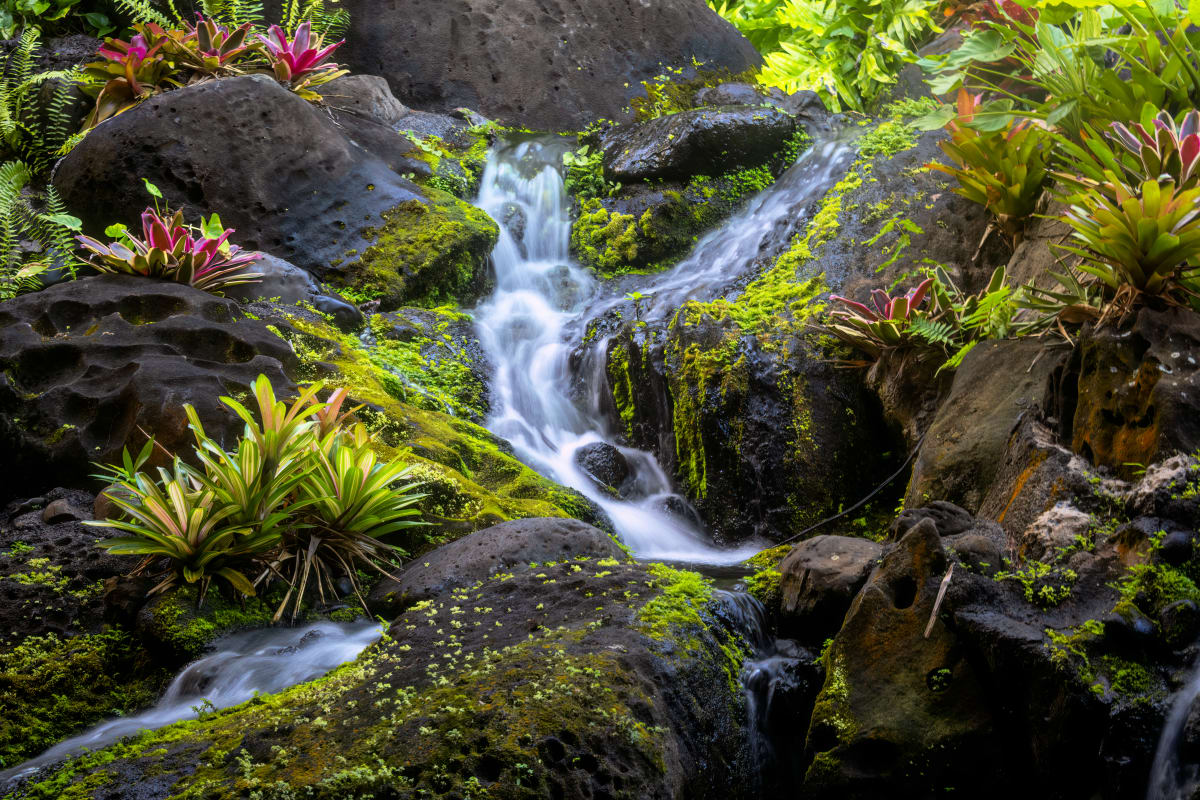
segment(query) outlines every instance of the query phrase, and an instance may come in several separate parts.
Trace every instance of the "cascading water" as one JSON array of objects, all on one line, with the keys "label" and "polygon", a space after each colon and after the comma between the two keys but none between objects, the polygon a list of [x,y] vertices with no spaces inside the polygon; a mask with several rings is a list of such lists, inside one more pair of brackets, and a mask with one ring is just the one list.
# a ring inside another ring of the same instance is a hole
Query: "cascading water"
[{"label": "cascading water", "polygon": [[39,756],[0,774],[0,792],[43,767],[60,762],[84,749],[95,750],[144,730],[152,730],[186,719],[195,718],[202,707],[211,710],[229,707],[253,698],[257,694],[269,694],[317,678],[339,665],[355,658],[369,645],[380,638],[381,629],[377,621],[346,624],[320,622],[299,628],[274,628],[231,635],[215,642],[215,652],[193,663],[177,676],[156,705],[138,714],[105,722],[78,736],[60,743]]},{"label": "cascading water", "polygon": [[[1193,800],[1200,792],[1200,742],[1188,740],[1189,722],[1200,704],[1200,667],[1197,667],[1186,686],[1180,690],[1172,706],[1156,749],[1146,796],[1147,800]],[[1190,757],[1185,756],[1184,750],[1190,751]]]},{"label": "cascading water", "polygon": [[[572,263],[569,253],[570,205],[560,170],[563,140],[536,139],[498,145],[485,169],[478,205],[501,223],[500,239],[493,253],[497,283],[495,293],[475,311],[481,341],[495,367],[491,430],[511,442],[520,458],[545,475],[582,493],[608,513],[623,541],[641,558],[715,564],[740,562],[763,546],[753,542],[729,550],[715,547],[697,523],[668,509],[689,508],[651,453],[616,445],[595,399],[604,389],[602,349],[594,347],[588,357],[593,369],[584,370],[592,402],[583,410],[571,400],[569,355],[588,321],[623,302],[603,293],[588,273]],[[651,296],[647,314],[663,316],[688,298],[722,294],[722,288],[771,250],[786,245],[791,227],[810,201],[822,196],[849,155],[848,147],[836,142],[807,155],[724,227],[706,236],[685,261],[658,277],[643,293]],[[614,444],[625,458],[634,477],[621,502],[596,485],[577,464],[574,456],[581,447],[600,442]]]}]

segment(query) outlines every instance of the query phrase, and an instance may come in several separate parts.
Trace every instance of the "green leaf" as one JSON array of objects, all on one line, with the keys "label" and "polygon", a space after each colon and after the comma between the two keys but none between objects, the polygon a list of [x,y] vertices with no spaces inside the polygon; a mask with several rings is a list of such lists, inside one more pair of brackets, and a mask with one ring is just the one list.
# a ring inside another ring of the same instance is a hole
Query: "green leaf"
[{"label": "green leaf", "polygon": [[144,183],[147,190],[150,195],[161,200],[164,197],[158,187],[145,178],[143,178]]}]

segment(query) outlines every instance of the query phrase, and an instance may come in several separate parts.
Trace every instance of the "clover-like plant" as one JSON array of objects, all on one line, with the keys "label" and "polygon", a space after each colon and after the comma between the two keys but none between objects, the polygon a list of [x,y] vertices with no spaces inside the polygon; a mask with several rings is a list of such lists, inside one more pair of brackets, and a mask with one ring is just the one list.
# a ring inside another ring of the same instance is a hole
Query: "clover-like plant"
[{"label": "clover-like plant", "polygon": [[257,35],[264,47],[264,52],[278,81],[290,87],[294,92],[308,100],[315,102],[321,98],[313,89],[349,72],[327,59],[343,44],[345,40],[323,47],[322,36],[313,34],[310,23],[306,21],[298,26],[291,40],[279,25],[272,25],[267,36]]},{"label": "clover-like plant", "polygon": [[1005,130],[981,131],[971,127],[979,107],[979,99],[960,89],[958,97],[958,115],[945,126],[951,137],[939,144],[955,166],[933,163],[927,167],[954,176],[959,182],[956,193],[984,206],[992,213],[998,226],[1014,246],[1021,241],[1025,220],[1034,210],[1048,175],[1047,163],[1052,141],[1048,133],[1026,121],[1011,123]]},{"label": "clover-like plant", "polygon": [[124,229],[120,240],[106,244],[86,235],[75,237],[81,246],[93,255],[92,264],[100,272],[139,275],[182,283],[211,292],[259,279],[263,275],[246,271],[247,267],[261,258],[261,253],[244,252],[236,245],[229,244],[228,239],[234,229],[222,229],[218,215],[202,221],[200,229],[184,224],[181,211],[169,217],[153,208],[147,208],[142,215],[142,239]]},{"label": "clover-like plant", "polygon": [[84,89],[96,92],[96,104],[85,125],[89,128],[132,107],[143,100],[168,88],[181,85],[176,78],[177,70],[174,61],[164,50],[170,40],[166,32],[157,24],[134,25],[137,34],[128,41],[108,37],[97,53],[103,60],[86,64],[83,69],[92,82]]}]

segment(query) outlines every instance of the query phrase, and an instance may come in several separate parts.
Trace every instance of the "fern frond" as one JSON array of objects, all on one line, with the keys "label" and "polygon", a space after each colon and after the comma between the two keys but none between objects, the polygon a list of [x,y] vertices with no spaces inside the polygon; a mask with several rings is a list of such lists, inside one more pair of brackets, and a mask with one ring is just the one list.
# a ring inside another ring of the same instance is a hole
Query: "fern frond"
[{"label": "fern frond", "polygon": [[149,0],[115,0],[115,4],[122,14],[135,23],[155,23],[165,28],[174,26],[171,19],[153,6]]},{"label": "fern frond", "polygon": [[954,330],[949,323],[942,321],[937,321],[921,316],[916,316],[908,323],[908,331],[927,342],[931,344],[948,346],[954,342]]}]

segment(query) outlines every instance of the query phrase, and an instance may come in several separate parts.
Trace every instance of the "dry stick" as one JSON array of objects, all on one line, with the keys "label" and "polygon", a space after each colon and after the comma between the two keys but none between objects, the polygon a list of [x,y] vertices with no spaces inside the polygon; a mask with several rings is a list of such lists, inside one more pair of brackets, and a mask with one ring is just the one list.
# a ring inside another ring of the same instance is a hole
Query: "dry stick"
[{"label": "dry stick", "polygon": [[924,638],[928,639],[930,637],[938,612],[945,597],[954,569],[954,564],[952,563],[941,582],[936,600],[932,609],[928,624],[924,633]]}]

